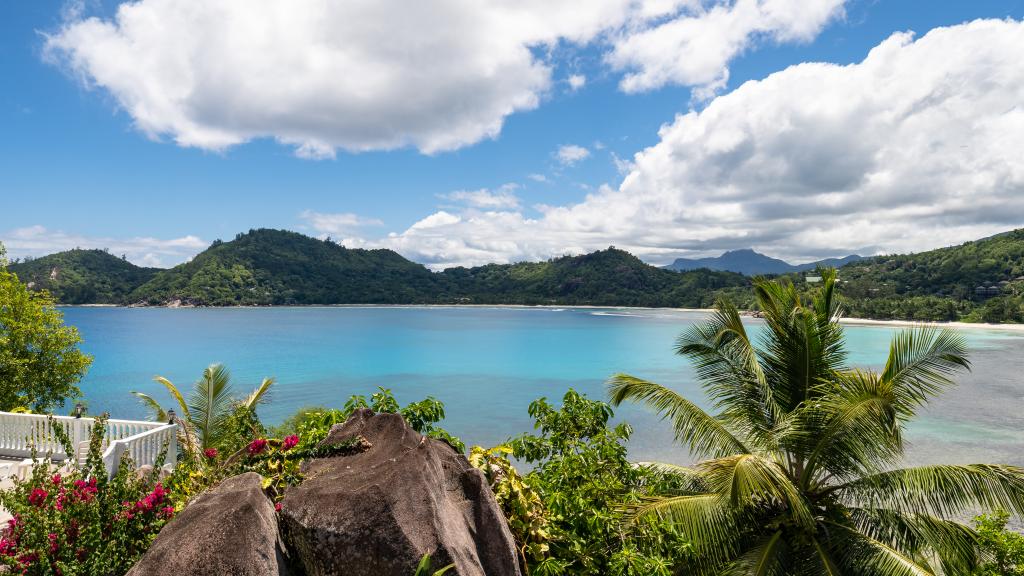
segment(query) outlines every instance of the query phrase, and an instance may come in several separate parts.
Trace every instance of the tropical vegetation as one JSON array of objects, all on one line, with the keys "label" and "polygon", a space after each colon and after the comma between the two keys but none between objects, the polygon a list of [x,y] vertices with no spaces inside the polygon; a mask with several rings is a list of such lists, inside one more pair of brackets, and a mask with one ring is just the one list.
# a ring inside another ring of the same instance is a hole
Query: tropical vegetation
[{"label": "tropical vegetation", "polygon": [[[735,304],[722,296],[710,319],[679,336],[677,352],[690,358],[709,398],[700,404],[656,383],[621,374],[610,380],[610,404],[569,390],[557,405],[542,397],[528,407],[535,429],[492,448],[472,446],[467,459],[482,472],[507,520],[526,573],[537,575],[811,575],[1016,576],[1024,573],[1024,537],[1007,527],[1024,511],[1024,469],[996,464],[942,465],[902,468],[905,426],[968,365],[964,340],[954,332],[919,327],[896,335],[880,371],[849,367],[840,318],[843,310],[836,271],[827,270],[814,290],[785,278],[753,282],[751,296],[764,319],[762,329],[747,329]],[[275,383],[266,377],[249,394],[236,394],[227,368],[214,364],[187,390],[160,376],[155,380],[172,400],[164,405],[153,395],[135,392],[155,420],[180,423],[180,449],[173,472],[138,473],[127,456],[110,478],[101,459],[104,425],[94,426],[86,462],[55,473],[49,454],[38,457],[29,477],[0,492],[0,503],[15,516],[0,532],[0,563],[24,574],[124,574],[147,548],[162,526],[197,496],[227,478],[249,470],[261,474],[265,491],[274,502],[303,479],[303,460],[358,452],[368,447],[359,439],[323,447],[330,429],[361,408],[400,414],[416,430],[466,452],[465,444],[444,429],[445,405],[432,397],[402,405],[389,389],[350,397],[341,408],[305,407],[276,427],[267,428],[257,414]],[[89,365],[73,329],[65,327],[46,292],[31,293],[14,275],[0,268],[0,398],[12,405],[46,410],[79,393],[74,385]],[[691,466],[631,462],[626,449],[633,428],[614,419],[614,407],[629,400],[648,405],[670,422]],[[47,389],[18,389],[28,368],[65,376],[41,381]],[[68,454],[76,452],[60,426],[50,426]],[[424,557],[418,574],[445,573]],[[11,343],[47,351],[33,358]],[[973,526],[961,522],[981,510]]]},{"label": "tropical vegetation", "polygon": [[[739,273],[691,268],[705,261],[694,261],[681,273],[645,264],[627,252],[613,248],[579,256],[566,256],[545,261],[452,268],[436,273],[389,250],[346,249],[328,238],[320,240],[289,231],[254,229],[226,242],[218,240],[191,261],[167,270],[138,267],[102,250],[73,250],[13,264],[9,268],[36,290],[49,290],[59,303],[180,304],[209,306],[307,304],[487,304],[709,307],[725,296],[742,308],[757,310],[751,279]],[[845,307],[854,317],[935,321],[1024,322],[1024,230],[1017,230],[957,246],[913,254],[827,260],[839,265]],[[803,280],[815,272],[786,265],[767,268],[789,277],[806,293],[816,288]]]},{"label": "tropical vegetation", "polygon": [[[51,454],[32,455],[36,463],[27,479],[12,478],[13,487],[0,492],[0,503],[12,516],[0,530],[0,564],[11,572],[33,576],[54,575],[73,576],[120,575],[125,573],[147,549],[163,525],[176,514],[170,494],[159,481],[160,462],[150,474],[139,475],[128,458],[123,460],[113,477],[108,477],[102,458],[103,436],[106,429],[103,415],[92,429],[86,463],[81,467],[75,462],[67,463],[72,469],[56,472],[50,464]],[[60,426],[51,426],[64,446],[65,453],[75,453],[71,442]]]},{"label": "tropical vegetation", "polygon": [[32,291],[4,266],[7,258],[0,243],[0,410],[28,409],[45,412],[62,405],[66,399],[81,395],[77,386],[93,359],[79,349],[81,338],[76,328],[64,325],[62,315],[47,292]]},{"label": "tropical vegetation", "polygon": [[679,441],[699,463],[674,471],[685,484],[678,493],[657,496],[631,507],[633,519],[658,518],[682,529],[695,548],[693,574],[877,575],[969,574],[979,561],[979,533],[957,519],[975,509],[1001,508],[1024,513],[1024,468],[990,464],[902,467],[905,426],[926,403],[952,383],[952,374],[969,367],[964,339],[954,332],[919,327],[896,335],[882,371],[851,368],[847,363],[834,270],[825,272],[822,289],[808,300],[790,282],[758,280],[753,288],[765,323],[760,335],[747,330],[733,304],[721,300],[712,319],[680,335],[676,351],[690,358],[708,396],[712,414],[669,388],[621,373],[608,384],[613,404],[631,400],[647,405],[672,423]]},{"label": "tropical vegetation", "polygon": [[[194,383],[187,400],[180,389],[165,377],[157,376],[154,380],[163,386],[170,395],[180,413],[175,412],[173,420],[180,425],[182,443],[196,454],[208,449],[230,450],[239,448],[241,444],[264,431],[255,414],[256,406],[267,400],[274,378],[265,378],[254,390],[244,397],[236,396],[230,381],[230,371],[221,364],[213,364],[204,369],[201,377]],[[149,409],[155,421],[171,421],[171,409],[165,409],[156,399],[145,393],[133,391],[134,395]]]},{"label": "tropical vegetation", "polygon": [[50,293],[56,301],[65,304],[122,304],[131,291],[154,277],[160,270],[156,268],[135,266],[123,256],[116,256],[106,250],[77,248],[37,258],[29,258],[10,264],[9,270],[35,290],[44,290]]}]

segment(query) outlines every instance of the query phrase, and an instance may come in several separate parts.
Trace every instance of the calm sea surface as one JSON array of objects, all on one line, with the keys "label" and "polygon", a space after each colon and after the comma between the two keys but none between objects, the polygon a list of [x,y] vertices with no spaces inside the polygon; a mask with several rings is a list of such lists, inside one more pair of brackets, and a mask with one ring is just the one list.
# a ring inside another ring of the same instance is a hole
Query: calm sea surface
[{"label": "calm sea surface", "polygon": [[[377,386],[390,387],[403,403],[432,395],[446,402],[448,417],[444,426],[470,444],[493,445],[532,427],[526,406],[541,395],[558,400],[570,386],[595,398],[604,398],[604,381],[615,372],[625,372],[670,386],[699,402],[703,397],[686,360],[672,353],[674,339],[684,328],[703,317],[701,313],[659,310],[512,308],[371,307],[236,308],[230,309],[97,308],[64,308],[66,321],[78,327],[95,362],[81,386],[92,412],[108,411],[116,417],[144,417],[145,411],[128,392],[135,389],[169,401],[161,386],[151,380],[157,374],[187,388],[210,362],[226,363],[239,393],[250,391],[264,375],[278,378],[271,403],[260,409],[264,421],[276,423],[300,407],[314,405],[340,407],[350,394],[371,394]],[[931,406],[911,428],[911,462],[997,462],[1024,465],[1024,334],[991,330],[963,330],[970,343],[973,371]],[[687,453],[673,446],[670,428],[640,407],[621,407],[616,415],[636,427],[629,451],[633,459],[687,462]],[[877,368],[884,361],[893,327],[846,327],[851,364]]]}]

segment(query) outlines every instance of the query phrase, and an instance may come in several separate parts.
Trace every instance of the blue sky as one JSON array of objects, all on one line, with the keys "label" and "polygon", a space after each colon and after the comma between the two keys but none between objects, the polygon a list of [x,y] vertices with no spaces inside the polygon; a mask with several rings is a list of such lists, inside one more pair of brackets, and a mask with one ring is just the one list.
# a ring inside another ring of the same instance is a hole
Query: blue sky
[{"label": "blue sky", "polygon": [[[140,263],[168,266],[188,258],[210,241],[256,227],[286,228],[336,238],[351,246],[386,246],[433,267],[540,258],[616,244],[656,263],[746,246],[795,260],[846,253],[900,251],[940,246],[1024,224],[1020,212],[997,209],[1024,191],[1022,169],[1013,159],[976,146],[973,138],[1012,147],[1022,94],[1019,74],[1021,1],[930,2],[882,0],[820,2],[827,14],[809,23],[802,7],[780,16],[765,8],[750,13],[771,23],[751,23],[734,54],[722,58],[717,40],[686,37],[715,27],[709,15],[736,9],[741,2],[679,2],[648,19],[616,13],[615,5],[586,28],[571,10],[597,10],[595,2],[567,6],[569,17],[547,32],[528,30],[543,13],[498,18],[526,23],[493,24],[486,10],[471,15],[451,1],[437,0],[436,13],[456,37],[479,18],[507,43],[472,36],[430,54],[437,40],[413,27],[366,31],[388,14],[369,14],[358,29],[339,32],[323,74],[352,73],[329,83],[264,62],[293,48],[304,21],[274,32],[273,16],[246,29],[237,19],[213,23],[207,14],[201,31],[184,20],[190,0],[137,1],[136,14],[154,18],[159,35],[133,29],[117,17],[119,2],[33,2],[5,2],[0,10],[0,155],[0,237],[14,258],[73,247],[109,247]],[[849,100],[873,101],[864,109],[805,118],[809,106],[792,103],[817,91],[845,107],[850,72],[837,66],[792,83],[778,73],[803,62],[857,64],[895,32],[917,33],[883,61],[913,88],[933,81],[931,93],[965,90],[949,102],[959,122],[937,108],[908,125],[888,120],[905,90],[894,92],[891,106],[868,97],[893,85],[888,79],[853,81]],[[963,164],[943,181],[959,183],[954,191],[937,191],[913,166]],[[700,61],[706,57],[728,68],[728,79],[701,77],[701,70],[672,70],[673,61]],[[687,17],[689,26],[661,29],[652,50],[629,50],[638,26],[647,32]],[[736,133],[730,152],[757,148],[736,165],[724,165],[715,140]],[[217,76],[171,105],[164,98],[186,78]],[[845,129],[854,113],[864,115],[873,132],[850,141],[861,128]],[[825,217],[872,223],[841,230],[817,223]],[[461,57],[497,66],[497,78],[457,62]],[[956,27],[974,19],[999,19],[988,32]],[[624,78],[651,70],[652,79],[639,88],[624,85]],[[923,222],[920,234],[897,230],[909,215]],[[559,159],[561,146],[585,148],[585,158]],[[887,216],[863,211],[863,203],[880,199]],[[368,62],[329,62],[342,54],[367,55]],[[530,53],[529,62],[504,54],[520,44]],[[937,27],[951,33],[928,44],[921,38]],[[237,47],[216,42],[228,32],[242,37]],[[893,174],[902,175],[900,186],[873,187]],[[980,44],[992,34],[1003,42],[1000,52]],[[964,201],[965,181],[985,202]],[[936,141],[913,148],[921,133],[934,133]],[[245,34],[280,35],[251,45]],[[765,126],[763,119],[776,116],[789,128]],[[793,158],[808,158],[809,170],[828,174],[807,174]],[[868,150],[846,152],[876,138],[879,144]],[[847,123],[819,129],[845,112]],[[890,153],[880,153],[889,142],[905,143]],[[299,12],[319,2],[292,2]],[[956,150],[952,164],[937,149]],[[885,162],[911,149],[897,166]],[[923,216],[920,207],[942,207]],[[443,15],[453,9],[464,22]],[[987,118],[995,110],[1010,117]]]}]

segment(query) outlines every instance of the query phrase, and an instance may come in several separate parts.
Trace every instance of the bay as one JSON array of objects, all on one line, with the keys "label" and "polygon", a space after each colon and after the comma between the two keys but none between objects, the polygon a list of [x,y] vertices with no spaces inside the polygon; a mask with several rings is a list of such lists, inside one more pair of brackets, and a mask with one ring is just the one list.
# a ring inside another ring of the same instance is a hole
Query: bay
[{"label": "bay", "polygon": [[[277,423],[302,406],[341,406],[350,394],[371,394],[379,386],[391,388],[402,403],[432,395],[447,404],[445,427],[468,443],[491,446],[532,428],[526,407],[542,395],[557,401],[571,386],[593,398],[605,398],[604,383],[613,373],[624,372],[665,384],[706,406],[687,359],[672,354],[677,334],[706,315],[696,311],[574,308],[398,307],[151,308],[64,307],[65,322],[78,327],[85,341],[82,348],[96,358],[80,387],[92,413],[107,411],[117,418],[142,418],[147,412],[128,391],[141,390],[169,403],[169,397],[152,377],[162,375],[186,388],[209,363],[222,362],[231,369],[236,390],[246,393],[266,375],[278,378],[270,403],[259,409],[264,422]],[[971,350],[972,371],[958,378],[958,384],[929,406],[909,429],[909,462],[994,462],[1024,465],[1022,410],[1024,406],[1024,334],[996,329],[963,329]],[[690,457],[673,443],[671,427],[641,407],[624,406],[617,410],[617,419],[629,422],[636,430],[630,444],[631,459],[687,463]],[[898,328],[888,326],[846,326],[851,365],[878,369]]]}]

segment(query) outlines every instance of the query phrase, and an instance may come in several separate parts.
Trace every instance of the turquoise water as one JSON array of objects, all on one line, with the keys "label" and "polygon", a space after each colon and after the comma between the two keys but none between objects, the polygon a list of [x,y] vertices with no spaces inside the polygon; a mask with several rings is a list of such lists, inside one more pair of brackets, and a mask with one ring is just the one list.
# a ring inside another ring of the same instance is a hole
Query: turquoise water
[{"label": "turquoise water", "polygon": [[[64,308],[66,321],[78,327],[95,361],[81,387],[92,412],[108,411],[116,417],[144,417],[145,411],[128,392],[135,389],[169,400],[152,378],[159,374],[186,388],[209,363],[225,362],[240,393],[249,391],[266,375],[278,378],[271,403],[260,409],[263,420],[276,423],[300,407],[312,405],[341,406],[350,394],[371,394],[377,386],[390,387],[403,403],[433,394],[447,405],[446,428],[472,444],[493,445],[532,427],[526,406],[537,397],[559,398],[570,387],[603,399],[604,381],[615,372],[625,372],[669,385],[695,400],[703,398],[686,360],[671,353],[675,338],[684,328],[703,317],[702,313],[664,310],[400,307],[326,307],[193,309]],[[988,461],[1024,464],[1021,412],[1024,398],[1024,335],[997,331],[966,330],[975,369],[932,406],[911,429],[911,461]],[[629,450],[633,459],[687,462],[687,453],[673,446],[669,427],[642,409],[624,406],[616,414],[637,428]],[[874,368],[884,360],[894,328],[851,326],[846,329],[852,364]]]}]

